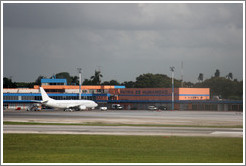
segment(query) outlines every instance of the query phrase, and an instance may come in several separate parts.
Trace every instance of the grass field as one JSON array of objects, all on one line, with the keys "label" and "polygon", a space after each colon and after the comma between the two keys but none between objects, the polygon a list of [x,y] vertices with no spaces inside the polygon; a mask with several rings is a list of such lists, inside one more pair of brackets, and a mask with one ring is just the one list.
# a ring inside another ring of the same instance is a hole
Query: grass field
[{"label": "grass field", "polygon": [[91,135],[71,135],[25,134],[3,134],[3,162],[6,163],[243,163],[243,138],[228,138],[194,137],[177,137],[155,136],[113,136]]}]

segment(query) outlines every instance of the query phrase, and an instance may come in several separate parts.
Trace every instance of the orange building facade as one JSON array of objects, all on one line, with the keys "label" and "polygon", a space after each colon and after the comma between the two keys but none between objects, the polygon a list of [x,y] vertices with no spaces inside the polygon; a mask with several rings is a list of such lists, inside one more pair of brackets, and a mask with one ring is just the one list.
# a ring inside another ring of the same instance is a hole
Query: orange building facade
[{"label": "orange building facade", "polygon": [[[118,89],[120,90],[114,94],[118,95],[118,100],[135,100],[150,101],[155,100],[170,101],[171,99],[172,93],[172,89],[170,88],[127,88],[123,89]],[[209,100],[210,98],[210,89],[208,88],[174,88],[174,100]]]}]

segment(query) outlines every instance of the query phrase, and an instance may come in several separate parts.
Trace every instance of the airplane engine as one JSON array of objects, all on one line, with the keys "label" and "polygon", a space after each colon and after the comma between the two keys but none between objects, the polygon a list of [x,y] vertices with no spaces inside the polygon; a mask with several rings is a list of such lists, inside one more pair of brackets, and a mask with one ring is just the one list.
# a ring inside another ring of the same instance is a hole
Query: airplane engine
[{"label": "airplane engine", "polygon": [[86,108],[86,106],[84,105],[80,105],[79,108],[81,110],[85,110]]}]

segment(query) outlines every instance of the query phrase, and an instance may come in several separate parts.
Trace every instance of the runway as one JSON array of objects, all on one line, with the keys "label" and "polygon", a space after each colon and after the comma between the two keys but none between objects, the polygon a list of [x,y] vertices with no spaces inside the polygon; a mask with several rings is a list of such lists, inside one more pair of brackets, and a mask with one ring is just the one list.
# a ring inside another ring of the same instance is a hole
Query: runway
[{"label": "runway", "polygon": [[126,110],[118,111],[97,111],[67,112],[50,110],[48,111],[33,112],[21,111],[3,111],[3,120],[6,121],[29,122],[52,123],[98,123],[121,124],[159,124],[182,125],[210,126],[243,126],[243,112],[234,112],[200,111],[146,111],[142,110],[136,111],[124,111]]},{"label": "runway", "polygon": [[[102,126],[104,125],[94,126],[60,125],[3,125],[3,133],[28,133],[51,134],[89,134],[112,135],[150,135],[173,136],[198,136],[221,137],[243,137],[243,128],[219,128],[222,126],[243,126],[243,114],[238,112],[209,112],[204,111],[200,112],[190,111],[163,111],[159,112],[155,111],[109,111],[105,112],[99,111],[71,112],[52,111],[44,112],[27,112],[5,111],[3,114],[4,121],[51,123],[76,123],[83,124],[87,123],[118,124],[124,124],[124,126]],[[132,124],[136,124],[147,125],[151,124],[174,125],[181,125],[202,126],[204,127],[161,127],[139,126],[129,126]],[[205,126],[215,126],[211,128]]]},{"label": "runway", "polygon": [[186,127],[161,127],[127,126],[85,126],[63,125],[59,126],[53,125],[4,125],[3,132],[6,133],[24,133],[47,134],[85,134],[108,135],[130,135],[161,136],[195,136],[218,137],[243,137],[243,129],[237,128],[208,128]]}]

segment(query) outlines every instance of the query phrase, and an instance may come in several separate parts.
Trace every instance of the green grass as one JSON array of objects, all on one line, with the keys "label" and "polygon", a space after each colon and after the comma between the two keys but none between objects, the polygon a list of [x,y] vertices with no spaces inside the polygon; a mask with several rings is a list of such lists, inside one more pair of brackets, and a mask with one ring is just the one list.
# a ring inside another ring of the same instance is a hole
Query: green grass
[{"label": "green grass", "polygon": [[111,123],[113,124],[105,123],[94,122],[82,123],[48,123],[30,122],[20,122],[4,121],[3,124],[6,125],[71,125],[88,126],[134,126],[157,127],[196,127],[219,128],[243,128],[243,126],[242,125],[238,125],[222,126],[215,126],[197,125],[181,125],[163,124],[123,124]]},{"label": "green grass", "polygon": [[113,136],[91,135],[65,135],[31,134],[3,134],[3,162],[6,163],[82,163],[243,163],[243,138],[222,138],[200,137],[177,137],[155,136]]}]

